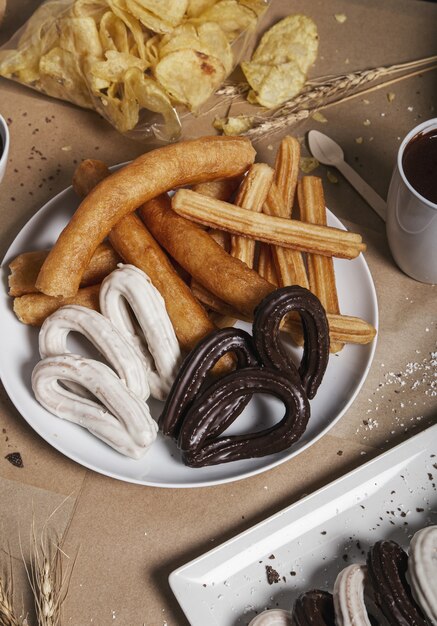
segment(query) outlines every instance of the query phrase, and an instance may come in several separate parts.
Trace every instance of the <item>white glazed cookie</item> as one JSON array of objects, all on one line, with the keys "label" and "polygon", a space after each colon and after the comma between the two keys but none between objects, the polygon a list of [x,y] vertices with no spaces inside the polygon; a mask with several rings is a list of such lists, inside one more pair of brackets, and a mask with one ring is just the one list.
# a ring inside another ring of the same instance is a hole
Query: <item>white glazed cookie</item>
[{"label": "white glazed cookie", "polygon": [[432,625],[437,625],[437,525],[433,525],[422,529],[415,533],[410,544],[408,564],[408,573],[413,595]]},{"label": "white glazed cookie", "polygon": [[[32,374],[32,387],[37,400],[49,411],[58,417],[80,425],[122,454],[138,460],[156,439],[158,427],[156,423],[151,417],[147,404],[126,387],[113,370],[103,363],[72,354],[65,354],[58,356],[45,358],[36,365]],[[60,381],[72,382],[82,386],[93,394],[102,404],[91,399],[80,396],[60,385]]]},{"label": "white glazed cookie", "polygon": [[[101,314],[97,312],[79,305],[69,305],[61,308],[48,317],[42,325],[39,336],[39,347],[41,358],[65,354],[70,352],[67,347],[67,340],[70,332],[79,332],[91,342],[107,361],[130,390],[143,399],[147,399],[150,394],[150,390],[146,372],[137,351],[129,344],[113,324]],[[78,388],[71,386],[72,391],[80,393]]]},{"label": "white glazed cookie", "polygon": [[[134,266],[120,264],[118,269],[114,271],[103,281],[100,291],[100,310],[137,349],[141,355],[144,365],[148,370],[148,378],[152,396],[161,400],[165,399],[171,387],[180,364],[181,356],[180,348],[171,322],[166,311],[164,300],[158,290],[154,287],[146,274]],[[130,305],[144,336],[144,341],[138,336],[126,303]]]},{"label": "white glazed cookie", "polygon": [[364,600],[364,594],[366,575],[366,566],[357,564],[353,564],[341,570],[336,579],[334,586],[333,594],[336,624],[339,626],[371,626]]}]

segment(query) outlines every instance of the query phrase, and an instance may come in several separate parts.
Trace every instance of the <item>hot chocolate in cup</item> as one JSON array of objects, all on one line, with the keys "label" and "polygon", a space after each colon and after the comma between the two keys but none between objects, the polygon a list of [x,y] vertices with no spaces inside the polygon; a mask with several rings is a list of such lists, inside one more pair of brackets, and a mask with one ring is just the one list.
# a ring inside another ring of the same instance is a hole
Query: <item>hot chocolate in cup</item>
[{"label": "hot chocolate in cup", "polygon": [[387,202],[387,235],[390,248],[397,265],[408,275],[416,280],[427,283],[437,283],[437,117],[419,125],[409,132],[402,142],[398,152],[397,161],[390,185]]},{"label": "hot chocolate in cup", "polygon": [[5,174],[9,150],[9,132],[7,124],[4,118],[0,114],[0,184]]}]

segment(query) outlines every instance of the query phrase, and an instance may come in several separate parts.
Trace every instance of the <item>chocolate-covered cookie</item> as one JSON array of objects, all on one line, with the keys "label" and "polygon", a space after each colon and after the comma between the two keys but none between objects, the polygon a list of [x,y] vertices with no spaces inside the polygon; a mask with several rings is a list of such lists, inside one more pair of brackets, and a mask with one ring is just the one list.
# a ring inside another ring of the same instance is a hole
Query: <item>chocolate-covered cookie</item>
[{"label": "chocolate-covered cookie", "polygon": [[[263,364],[287,374],[292,382],[301,382],[307,394],[310,399],[314,397],[321,382],[329,360],[329,329],[326,314],[318,298],[305,288],[299,286],[281,287],[264,298],[255,310],[253,326],[253,337],[257,352]],[[284,316],[292,311],[296,311],[301,316],[304,336],[304,349],[302,359],[298,369],[280,342],[280,323]]]},{"label": "chocolate-covered cookie", "polygon": [[329,592],[315,589],[307,592],[300,595],[295,602],[292,613],[292,626],[335,626],[335,615],[333,597]]},{"label": "chocolate-covered cookie", "polygon": [[[207,384],[207,377],[214,365],[225,354],[232,351],[236,358],[236,369],[257,365],[258,363],[251,336],[243,330],[234,328],[225,328],[216,331],[204,338],[187,356],[183,362],[170,391],[159,421],[159,426],[164,435],[177,438],[185,414],[200,392]],[[241,398],[237,402],[243,409],[248,400]]]},{"label": "chocolate-covered cookie", "polygon": [[[189,465],[195,467],[263,456],[279,452],[289,447],[300,438],[306,428],[310,413],[309,403],[301,384],[293,384],[288,378],[277,371],[258,367],[248,367],[231,373],[208,387],[188,410],[183,421],[177,443],[183,452],[184,461]],[[280,399],[285,407],[284,417],[275,425],[260,431],[242,435],[215,437],[214,433],[221,432],[242,413],[239,407],[230,412],[229,407],[235,407],[238,399],[243,398],[247,401],[254,393],[264,393],[272,395]]]},{"label": "chocolate-covered cookie", "polygon": [[406,578],[406,574],[408,566],[408,558],[406,553],[395,541],[378,541],[368,552],[367,561],[368,576],[373,592],[373,601],[384,616],[390,626],[426,626],[427,622],[418,606],[414,600]]}]

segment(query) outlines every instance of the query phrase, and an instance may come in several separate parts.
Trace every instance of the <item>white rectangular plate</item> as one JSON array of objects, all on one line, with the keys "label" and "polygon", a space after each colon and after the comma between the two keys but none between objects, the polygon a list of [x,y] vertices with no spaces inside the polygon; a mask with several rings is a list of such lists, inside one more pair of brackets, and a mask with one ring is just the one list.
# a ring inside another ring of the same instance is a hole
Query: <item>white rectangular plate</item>
[{"label": "white rectangular plate", "polygon": [[[331,591],[338,572],[351,562],[364,562],[368,548],[380,539],[393,539],[406,548],[412,535],[419,529],[430,524],[437,524],[437,424],[367,463],[173,572],[168,579],[171,587],[192,626],[246,626],[256,614],[267,608],[282,608],[290,610],[297,595],[312,588],[323,588]],[[281,577],[278,583],[268,584],[266,566],[272,567]]]}]

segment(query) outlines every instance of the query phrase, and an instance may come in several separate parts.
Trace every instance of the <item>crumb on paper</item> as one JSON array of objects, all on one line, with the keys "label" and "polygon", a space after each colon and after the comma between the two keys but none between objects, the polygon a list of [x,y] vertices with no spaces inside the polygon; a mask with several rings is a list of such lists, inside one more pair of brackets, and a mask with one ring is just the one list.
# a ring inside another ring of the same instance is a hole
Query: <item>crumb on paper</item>
[{"label": "crumb on paper", "polygon": [[355,142],[358,144],[362,144],[363,142],[363,137],[360,136],[360,137],[355,138]]},{"label": "crumb on paper", "polygon": [[367,127],[371,125],[371,121],[369,119],[365,119],[367,120],[364,120],[363,125]]},{"label": "crumb on paper", "polygon": [[414,109],[414,107],[410,106],[406,108],[408,109],[407,110],[410,112],[412,112]]},{"label": "crumb on paper", "polygon": [[366,99],[363,99],[363,103],[367,105],[371,104],[370,103],[370,100]]},{"label": "crumb on paper", "polygon": [[343,24],[347,19],[347,18],[346,14],[342,13],[341,13],[333,15],[335,19],[338,23]]},{"label": "crumb on paper", "polygon": [[269,151],[273,151],[274,150],[274,146],[271,144],[270,143],[267,147],[267,148]]},{"label": "crumb on paper", "polygon": [[320,123],[327,123],[328,121],[328,120],[323,114],[318,111],[317,111],[311,116],[313,117],[311,118]]},{"label": "crumb on paper", "polygon": [[338,184],[338,179],[336,175],[334,174],[329,170],[327,172],[327,178],[330,183],[334,184]]},{"label": "crumb on paper", "polygon": [[61,149],[63,151],[68,152],[72,150],[72,146],[70,145],[65,145],[67,146],[62,146]]},{"label": "crumb on paper", "polygon": [[299,167],[300,165],[300,169],[304,174],[308,174],[310,173],[314,170],[320,165],[317,159],[313,157],[301,157]]},{"label": "crumb on paper", "polygon": [[395,100],[396,94],[393,92],[388,92],[386,95],[388,102],[391,103]]},{"label": "crumb on paper", "polygon": [[14,466],[18,468],[23,468],[24,466],[22,458],[20,452],[14,452],[6,455],[5,458],[7,460]]}]

